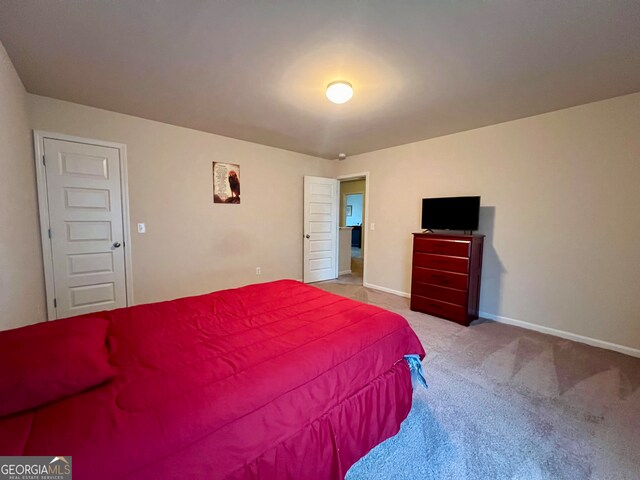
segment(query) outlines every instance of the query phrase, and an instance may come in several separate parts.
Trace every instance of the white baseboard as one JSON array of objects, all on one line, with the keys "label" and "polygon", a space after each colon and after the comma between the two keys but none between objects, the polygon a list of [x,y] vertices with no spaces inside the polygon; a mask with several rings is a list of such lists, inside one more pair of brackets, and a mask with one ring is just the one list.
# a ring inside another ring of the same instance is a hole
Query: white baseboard
[{"label": "white baseboard", "polygon": [[[588,337],[557,329],[493,314],[486,312],[479,312],[480,317],[492,320],[501,323],[509,324],[530,330],[536,331],[585,344],[614,351],[635,357],[640,358],[640,349],[630,347]],[[410,293],[399,291],[365,282],[363,286],[410,299]]]},{"label": "white baseboard", "polygon": [[396,295],[401,297],[410,298],[410,293],[400,291],[391,289],[389,288],[380,286],[366,282],[363,282],[363,286],[369,288]]},{"label": "white baseboard", "polygon": [[484,312],[479,312],[480,317],[496,321],[496,322],[508,324],[528,329],[582,343],[597,347],[619,352],[621,353],[640,358],[640,349],[638,349],[596,339],[560,330],[506,317]]},{"label": "white baseboard", "polygon": [[350,268],[349,270],[339,271],[338,275],[351,274],[352,272],[352,271]]}]

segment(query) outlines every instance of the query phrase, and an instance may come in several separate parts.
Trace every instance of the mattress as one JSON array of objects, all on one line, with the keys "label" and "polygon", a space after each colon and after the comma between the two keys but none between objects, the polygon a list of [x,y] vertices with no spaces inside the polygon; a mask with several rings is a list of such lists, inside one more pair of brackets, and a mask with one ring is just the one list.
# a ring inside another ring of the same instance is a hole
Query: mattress
[{"label": "mattress", "polygon": [[75,479],[154,478],[227,479],[254,478],[342,478],[350,466],[376,444],[397,432],[411,405],[411,380],[404,354],[425,355],[422,346],[404,318],[380,308],[350,300],[295,281],[285,280],[181,299],[85,315],[87,321],[98,317],[109,321],[107,336],[110,363],[117,373],[108,383],[28,412],[0,418],[0,455],[67,455],[72,457]]}]

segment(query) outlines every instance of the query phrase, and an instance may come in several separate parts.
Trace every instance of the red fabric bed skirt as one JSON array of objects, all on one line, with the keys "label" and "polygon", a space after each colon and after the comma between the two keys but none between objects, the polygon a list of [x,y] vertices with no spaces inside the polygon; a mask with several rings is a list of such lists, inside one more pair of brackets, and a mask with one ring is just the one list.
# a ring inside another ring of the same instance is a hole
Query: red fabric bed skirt
[{"label": "red fabric bed skirt", "polygon": [[[326,480],[343,479],[348,469],[375,446],[398,433],[400,424],[408,415],[412,402],[412,388],[410,371],[405,360],[401,360],[386,372],[330,410],[326,414],[305,426],[294,435],[274,447],[245,467],[237,470],[225,478],[229,480],[299,480],[303,479]],[[206,472],[195,469],[185,468],[185,464],[171,457],[137,473],[129,478],[185,478],[185,472],[188,477],[205,478]],[[199,452],[191,450],[191,455],[194,459],[199,456],[211,458],[217,454],[206,447]],[[201,465],[208,462],[193,462]]]}]

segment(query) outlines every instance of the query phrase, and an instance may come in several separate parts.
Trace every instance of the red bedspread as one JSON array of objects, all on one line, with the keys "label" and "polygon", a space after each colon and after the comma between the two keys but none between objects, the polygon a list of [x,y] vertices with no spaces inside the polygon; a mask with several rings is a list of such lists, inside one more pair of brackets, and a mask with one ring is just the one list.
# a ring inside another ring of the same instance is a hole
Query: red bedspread
[{"label": "red bedspread", "polygon": [[279,281],[166,302],[138,306],[86,316],[108,319],[109,360],[118,373],[108,384],[23,414],[0,418],[0,455],[72,455],[75,479],[160,478],[214,479],[231,478],[339,478],[368,449],[396,432],[411,406],[411,384],[404,354],[425,354],[416,336],[403,317],[373,306],[363,304],[293,281]]}]

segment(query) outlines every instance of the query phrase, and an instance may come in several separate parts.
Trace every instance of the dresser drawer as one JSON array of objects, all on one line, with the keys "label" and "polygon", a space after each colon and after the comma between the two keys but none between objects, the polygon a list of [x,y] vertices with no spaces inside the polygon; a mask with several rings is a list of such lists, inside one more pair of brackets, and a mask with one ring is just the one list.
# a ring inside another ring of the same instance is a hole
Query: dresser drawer
[{"label": "dresser drawer", "polygon": [[439,270],[443,270],[461,273],[467,273],[469,268],[469,259],[464,257],[460,257],[423,253],[414,253],[413,265],[417,267],[424,267]]},{"label": "dresser drawer", "polygon": [[423,312],[447,319],[455,321],[458,323],[465,324],[467,323],[467,311],[466,307],[424,297],[413,295],[411,298],[411,310]]},{"label": "dresser drawer", "polygon": [[468,298],[467,291],[440,286],[426,283],[417,282],[413,281],[412,285],[411,294],[429,298],[467,307]]},{"label": "dresser drawer", "polygon": [[414,239],[414,253],[429,253],[465,257],[469,257],[470,253],[470,248],[471,242],[464,240],[457,240],[435,239],[415,236]]},{"label": "dresser drawer", "polygon": [[463,290],[468,290],[468,275],[466,274],[449,272],[443,271],[420,267],[414,267],[412,271],[412,281],[426,283]]}]

